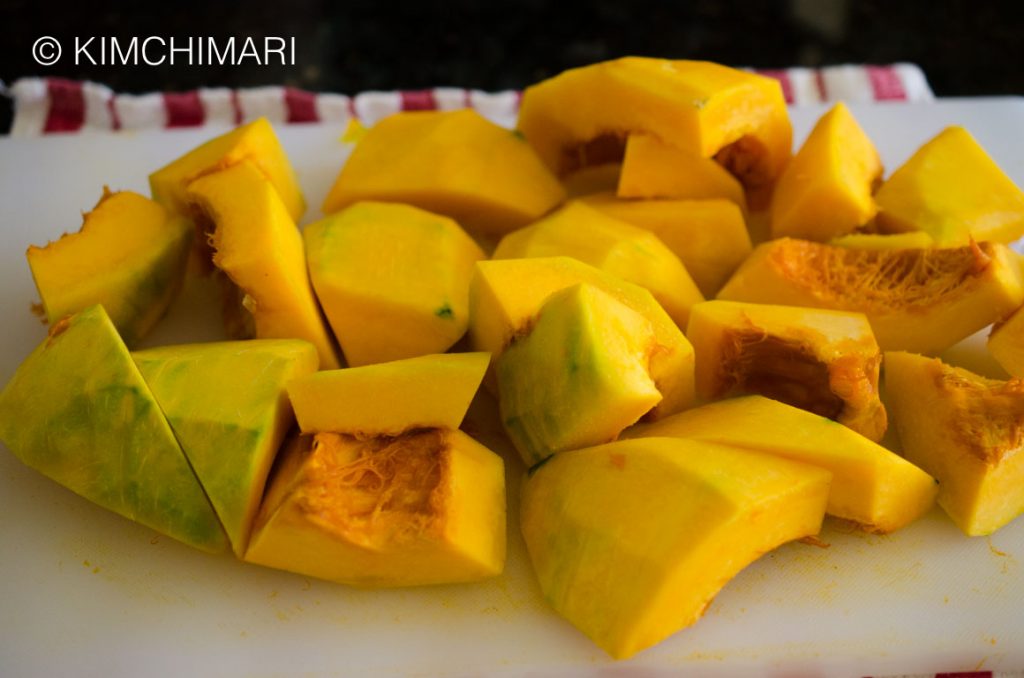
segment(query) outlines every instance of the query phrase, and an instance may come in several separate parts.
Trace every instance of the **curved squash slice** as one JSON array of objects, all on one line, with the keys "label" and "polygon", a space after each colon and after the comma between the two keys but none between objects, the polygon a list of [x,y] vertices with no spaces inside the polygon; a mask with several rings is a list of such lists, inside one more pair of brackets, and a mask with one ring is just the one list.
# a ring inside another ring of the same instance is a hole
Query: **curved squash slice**
[{"label": "curved squash slice", "polygon": [[830,473],[821,469],[757,453],[693,441],[668,438],[647,438],[615,442],[556,455],[531,473],[522,490],[521,528],[543,594],[552,607],[616,659],[627,658],[697,621],[723,585],[760,555],[788,541],[816,534],[820,528],[828,495]]},{"label": "curved squash slice", "polygon": [[827,513],[854,522],[862,529],[878,533],[892,532],[916,520],[934,504],[938,485],[932,477],[900,456],[844,426],[831,420],[759,395],[751,395],[724,400],[694,408],[649,424],[642,423],[625,431],[627,437],[677,437],[732,446],[773,455],[824,468],[833,474]]}]

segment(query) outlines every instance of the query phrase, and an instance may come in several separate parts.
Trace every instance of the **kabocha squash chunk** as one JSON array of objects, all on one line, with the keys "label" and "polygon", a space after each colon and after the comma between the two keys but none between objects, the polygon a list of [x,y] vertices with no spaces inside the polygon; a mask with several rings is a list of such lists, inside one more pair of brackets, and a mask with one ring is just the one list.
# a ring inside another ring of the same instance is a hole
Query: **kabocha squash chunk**
[{"label": "kabocha squash chunk", "polygon": [[759,395],[751,395],[715,402],[685,411],[653,423],[642,423],[623,432],[626,437],[677,437],[757,451],[824,468],[833,474],[827,509],[828,514],[854,522],[864,530],[881,533],[892,532],[916,520],[933,505],[938,487],[932,477],[900,456],[844,426],[828,419]]},{"label": "kabocha squash chunk", "polygon": [[466,331],[468,320],[468,289],[474,263],[486,257],[482,250],[452,219],[407,205],[362,202],[308,226],[303,233],[312,284],[350,367],[443,352],[457,342]]},{"label": "kabocha squash chunk", "polygon": [[102,306],[92,306],[53,325],[47,338],[26,358],[0,394],[0,438],[24,463],[94,503],[192,546],[210,552],[226,552],[231,548],[220,522],[150,390]]},{"label": "kabocha squash chunk", "polygon": [[740,208],[734,203],[724,200],[633,200],[619,199],[611,193],[600,193],[583,197],[584,203],[608,215],[652,232],[679,258],[705,297],[713,297],[752,250],[751,240]]},{"label": "kabocha squash chunk", "polygon": [[693,344],[696,356],[696,389],[701,399],[712,400],[742,394],[760,394],[837,421],[874,441],[880,440],[886,429],[886,412],[879,399],[878,384],[881,355],[866,318],[862,314],[791,307],[718,301],[710,301],[694,306],[686,333]]},{"label": "kabocha squash chunk", "polygon": [[188,185],[188,197],[213,250],[213,264],[227,275],[232,284],[226,291],[226,312],[252,321],[255,338],[298,338],[311,342],[317,348],[321,369],[332,369],[340,365],[333,342],[322,318],[309,279],[301,235],[273,186],[252,162],[242,161],[226,169],[203,176]]},{"label": "kabocha squash chunk", "polygon": [[994,324],[987,342],[987,348],[993,357],[1006,372],[1015,377],[1024,378],[1024,310],[1024,305],[1015,311],[1008,317]]},{"label": "kabocha squash chunk", "polygon": [[759,245],[717,295],[719,299],[861,312],[866,315],[882,350],[900,349],[933,354],[944,350],[1013,311],[1024,301],[1024,292],[1012,251],[997,243],[979,243],[964,247],[885,250],[841,247],[785,238]]},{"label": "kabocha squash chunk", "polygon": [[705,299],[677,256],[652,233],[605,214],[578,201],[573,201],[541,220],[505,236],[493,253],[493,259],[563,256],[573,257],[649,290],[679,327],[685,327],[691,306]]},{"label": "kabocha squash chunk", "polygon": [[29,246],[27,259],[48,320],[51,325],[62,318],[95,304],[102,304],[126,343],[130,346],[142,339],[163,316],[181,286],[192,235],[191,225],[184,219],[171,216],[158,204],[132,192],[112,192],[105,190],[95,209],[84,215],[80,232],[65,235],[44,247]]},{"label": "kabocha squash chunk", "polygon": [[466,353],[430,355],[360,367],[324,371],[291,381],[287,389],[300,429],[305,433],[341,431],[359,435],[397,435],[413,429],[432,428],[458,429],[491,361],[489,352]]},{"label": "kabocha squash chunk", "polygon": [[327,580],[364,587],[388,587],[473,581],[500,574],[505,560],[505,501],[504,468],[501,458],[459,430],[427,429],[395,437],[361,438],[332,432],[300,437],[285,449],[264,501],[245,560]]},{"label": "kabocha squash chunk", "polygon": [[315,348],[306,341],[285,339],[224,342],[163,347],[134,352],[132,357],[165,416],[226,531],[236,555],[243,556],[272,462],[294,420],[284,388],[291,380],[316,371],[319,362]]},{"label": "kabocha squash chunk", "polygon": [[773,237],[789,236],[821,241],[850,232],[870,221],[878,210],[871,195],[875,184],[881,180],[883,167],[877,150],[844,104],[839,102],[819,120],[803,145],[784,170],[773,191],[771,206],[771,228]]},{"label": "kabocha squash chunk", "polygon": [[149,180],[153,198],[175,214],[190,215],[190,200],[187,192],[188,185],[195,179],[206,174],[216,172],[244,161],[252,163],[274,188],[291,218],[298,222],[305,210],[305,202],[294,171],[267,118],[259,118],[201,145],[150,175]]},{"label": "kabocha squash chunk", "polygon": [[736,178],[720,164],[709,158],[673,147],[648,134],[630,134],[626,142],[624,158],[616,192],[619,198],[708,199],[725,199],[735,203],[745,212],[747,206],[743,187]]},{"label": "kabocha squash chunk", "polygon": [[1018,379],[1003,381],[988,379],[934,359],[905,352],[886,352],[884,360],[887,401],[902,444],[903,456],[937,478],[939,483],[938,502],[965,534],[972,536],[991,534],[1024,512],[1024,384]]},{"label": "kabocha squash chunk", "polygon": [[701,442],[668,438],[648,438],[622,441],[558,454],[534,470],[522,487],[521,528],[543,594],[552,607],[616,659],[627,658],[697,621],[723,585],[760,555],[788,541],[818,533],[828,496],[829,473],[821,469],[770,456]]},{"label": "kabocha squash chunk", "polygon": [[528,468],[557,452],[590,446],[615,439],[619,433],[653,408],[662,399],[647,368],[657,348],[651,321],[593,285],[578,284],[555,293],[545,301],[534,324],[524,330],[498,358],[496,368],[501,416],[506,431]]},{"label": "kabocha squash chunk", "polygon": [[1024,235],[1024,194],[963,127],[949,127],[925,144],[880,187],[876,195],[879,208],[878,223],[881,228],[894,231],[924,230],[942,245],[966,245],[971,240],[1010,243]]},{"label": "kabocha squash chunk", "polygon": [[705,157],[715,157],[747,186],[768,184],[778,175],[791,153],[792,131],[782,91],[777,80],[707,62],[628,57],[569,70],[524,90],[517,126],[547,165],[561,177],[581,167],[621,159],[625,138],[632,133],[648,133],[669,145]]},{"label": "kabocha squash chunk", "polygon": [[487,120],[471,108],[454,111],[425,111],[397,113],[381,120],[369,130],[356,146],[324,201],[323,213],[332,213],[356,202],[365,200],[407,203],[454,219],[474,235],[500,235],[539,218],[564,200],[565,190],[520,136]]},{"label": "kabocha squash chunk", "polygon": [[487,351],[497,358],[508,345],[514,336],[528,327],[544,303],[553,293],[579,283],[592,285],[644,316],[651,324],[658,348],[651,353],[649,372],[663,398],[648,416],[658,418],[691,406],[694,399],[693,372],[693,348],[682,332],[647,290],[574,259],[566,257],[479,261],[470,286],[470,343],[477,350]]}]

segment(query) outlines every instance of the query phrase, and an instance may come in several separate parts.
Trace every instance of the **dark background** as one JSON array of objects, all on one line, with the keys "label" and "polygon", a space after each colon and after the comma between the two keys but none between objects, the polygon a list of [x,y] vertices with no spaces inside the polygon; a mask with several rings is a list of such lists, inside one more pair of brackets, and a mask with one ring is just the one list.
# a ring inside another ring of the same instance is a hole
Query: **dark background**
[{"label": "dark background", "polygon": [[[273,3],[183,2],[138,2],[101,6],[88,1],[72,6],[35,0],[0,0],[0,78],[9,84],[21,76],[56,76],[95,80],[123,92],[191,89],[199,86],[284,84],[311,90],[353,93],[369,89],[412,89],[446,85],[494,90],[522,87],[572,66],[629,54],[712,60],[735,66],[774,67],[907,61],[920,64],[937,96],[1024,94],[1024,3],[1003,1],[900,2],[893,0],[751,0],[747,2],[624,0],[577,3],[536,0],[477,2],[462,0],[411,3],[311,0],[279,0]],[[61,64],[46,69],[31,60],[31,44],[44,34],[71,41],[76,36],[212,36],[218,38],[272,35],[297,38],[296,66],[73,67],[67,46]],[[11,102],[0,97],[0,133],[10,128]]]}]

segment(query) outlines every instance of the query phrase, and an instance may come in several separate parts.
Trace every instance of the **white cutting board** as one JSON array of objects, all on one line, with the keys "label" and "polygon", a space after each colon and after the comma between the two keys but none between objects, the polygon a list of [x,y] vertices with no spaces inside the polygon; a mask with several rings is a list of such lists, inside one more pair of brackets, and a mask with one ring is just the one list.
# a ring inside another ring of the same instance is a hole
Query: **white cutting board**
[{"label": "white cutting board", "polygon": [[[988,538],[966,539],[938,509],[893,536],[850,533],[828,523],[822,537],[829,549],[792,543],[760,559],[725,587],[699,623],[627,662],[614,662],[545,606],[531,575],[515,517],[520,462],[507,456],[510,485],[509,559],[504,576],[482,584],[373,592],[357,590],[202,554],[94,506],[29,469],[0,446],[0,676],[122,676],[553,675],[734,676],[750,674],[844,676],[1024,668],[1024,518]],[[212,134],[180,131],[141,134],[61,136],[29,140],[0,139],[0,342],[0,384],[46,333],[28,308],[37,298],[23,254],[28,243],[41,244],[80,226],[79,211],[92,208],[103,186],[147,192],[146,175]],[[890,171],[947,124],[964,124],[1019,185],[1024,185],[1024,98],[851,106],[853,112],[877,144]],[[278,130],[309,196],[311,221],[345,154],[339,127],[295,126]],[[216,338],[216,307],[191,288],[149,343]],[[799,144],[824,107],[807,107],[792,111]],[[958,354],[989,370],[980,341]]]}]

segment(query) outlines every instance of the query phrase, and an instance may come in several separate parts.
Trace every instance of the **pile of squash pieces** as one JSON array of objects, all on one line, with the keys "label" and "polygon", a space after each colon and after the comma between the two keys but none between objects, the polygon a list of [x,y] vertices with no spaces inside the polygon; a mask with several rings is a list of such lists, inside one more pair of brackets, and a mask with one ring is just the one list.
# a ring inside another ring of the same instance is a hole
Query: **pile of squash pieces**
[{"label": "pile of squash pieces", "polygon": [[[501,573],[505,557],[505,463],[459,427],[481,384],[495,397],[504,432],[524,460],[520,526],[540,587],[551,606],[615,658],[626,658],[695,622],[723,585],[758,556],[786,542],[817,535],[826,513],[874,533],[899,530],[939,503],[966,535],[990,535],[1024,510],[1024,297],[1019,260],[1006,245],[1024,235],[1024,195],[963,128],[940,132],[886,179],[876,148],[842,102],[823,115],[796,154],[782,90],[773,79],[705,62],[626,58],[568,71],[525,90],[516,131],[501,128],[471,110],[399,113],[351,134],[358,140],[323,204],[325,218],[298,229],[306,205],[295,174],[269,123],[258,119],[192,150],[150,176],[152,196],[106,191],[79,231],[26,253],[51,328],[0,394],[0,439],[27,464],[94,502],[200,549],[350,585],[379,587],[474,581]],[[174,300],[190,263],[220,283],[227,341],[133,350]],[[992,324],[988,348],[1013,379],[991,380],[931,357]],[[878,444],[891,423],[897,428],[902,455]]]}]

